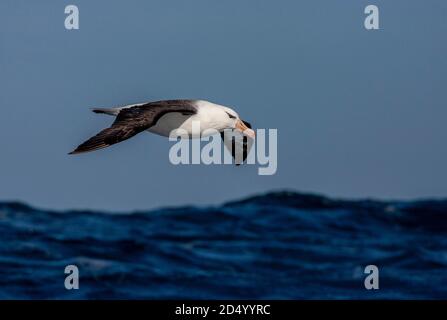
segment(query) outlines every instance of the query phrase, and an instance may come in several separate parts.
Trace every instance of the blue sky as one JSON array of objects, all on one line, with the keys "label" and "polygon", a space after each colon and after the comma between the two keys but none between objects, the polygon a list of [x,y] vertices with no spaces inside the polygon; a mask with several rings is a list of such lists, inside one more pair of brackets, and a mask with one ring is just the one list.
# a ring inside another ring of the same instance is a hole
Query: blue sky
[{"label": "blue sky", "polygon": [[[46,208],[97,208],[117,211],[189,204],[213,204],[267,190],[286,188],[343,197],[417,198],[447,196],[446,100],[447,66],[447,1],[253,1],[74,1],[7,1],[0,4],[0,200],[20,200]],[[78,157],[68,156],[67,152],[100,129],[109,125],[112,119],[91,113],[88,108],[174,98],[200,98],[235,107],[242,117],[258,128],[278,128],[278,172],[272,176],[259,176],[255,166],[173,166],[168,159],[170,143],[164,138],[144,133],[115,147]],[[380,31],[368,31],[363,27],[364,7],[371,3],[378,5],[380,12]],[[80,9],[80,30],[68,31],[64,28],[64,7],[75,3]]]}]

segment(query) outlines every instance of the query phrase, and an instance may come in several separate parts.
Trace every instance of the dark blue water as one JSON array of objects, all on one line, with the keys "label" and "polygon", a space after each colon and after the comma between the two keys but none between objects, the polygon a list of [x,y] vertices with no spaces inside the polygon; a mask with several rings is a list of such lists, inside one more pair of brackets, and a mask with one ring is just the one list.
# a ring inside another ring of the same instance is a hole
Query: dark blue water
[{"label": "dark blue water", "polygon": [[[120,299],[140,298],[149,299],[171,298],[242,299],[362,299],[391,298],[406,299],[447,298],[447,201],[391,202],[365,201],[338,201],[319,196],[282,192],[259,196],[217,207],[198,208],[188,207],[119,215],[96,212],[54,212],[38,210],[19,203],[0,203],[0,299],[12,298],[31,299],[37,298],[86,299],[115,298]],[[80,290],[65,290],[64,285],[64,267],[70,264],[78,265],[80,274]],[[365,290],[364,285],[364,267],[370,263],[379,267],[379,290]]]}]

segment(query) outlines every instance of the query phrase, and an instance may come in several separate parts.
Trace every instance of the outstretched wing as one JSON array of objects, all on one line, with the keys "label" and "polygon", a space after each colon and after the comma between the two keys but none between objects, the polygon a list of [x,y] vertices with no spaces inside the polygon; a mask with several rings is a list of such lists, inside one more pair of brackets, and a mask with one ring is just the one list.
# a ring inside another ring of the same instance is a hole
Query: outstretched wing
[{"label": "outstretched wing", "polygon": [[155,125],[160,118],[167,113],[172,112],[180,112],[184,114],[191,115],[195,114],[197,111],[193,100],[169,100],[165,101],[154,102],[143,105],[122,109],[119,113],[111,127],[105,129],[100,132],[80,145],[73,151],[68,154],[77,154],[102,149],[130,138],[141,132],[146,130]]},{"label": "outstretched wing", "polygon": [[[226,130],[221,133],[221,137],[224,142],[224,144],[229,151],[232,155],[234,159],[236,165],[242,164],[246,159],[250,151],[254,141],[253,139],[246,136],[237,130]],[[251,129],[250,123],[243,121],[246,126]]]}]

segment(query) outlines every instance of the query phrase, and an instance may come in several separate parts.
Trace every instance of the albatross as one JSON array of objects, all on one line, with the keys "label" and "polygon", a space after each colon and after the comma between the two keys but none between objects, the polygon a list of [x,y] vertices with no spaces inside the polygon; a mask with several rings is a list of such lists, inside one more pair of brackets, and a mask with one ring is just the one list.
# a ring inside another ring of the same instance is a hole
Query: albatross
[{"label": "albatross", "polygon": [[[141,132],[146,131],[168,137],[175,130],[181,130],[188,133],[188,137],[192,138],[197,133],[193,132],[193,122],[197,120],[200,124],[200,133],[201,137],[209,135],[210,129],[214,129],[218,131],[227,148],[232,152],[232,156],[236,159],[245,160],[255,137],[255,133],[249,122],[242,120],[234,110],[228,107],[203,100],[168,100],[149,102],[109,108],[92,108],[95,113],[116,116],[115,120],[110,127],[103,130],[80,145],[69,154],[77,154],[89,152],[105,148],[131,138]],[[242,152],[241,157],[236,157],[237,152]],[[235,138],[239,135],[241,139]]]}]

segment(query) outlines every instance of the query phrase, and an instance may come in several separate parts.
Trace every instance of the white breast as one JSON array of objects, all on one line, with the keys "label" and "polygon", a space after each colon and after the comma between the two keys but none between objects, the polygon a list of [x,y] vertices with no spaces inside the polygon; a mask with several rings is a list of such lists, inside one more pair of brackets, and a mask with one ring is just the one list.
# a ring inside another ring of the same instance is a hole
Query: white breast
[{"label": "white breast", "polygon": [[191,127],[192,119],[196,115],[190,116],[175,112],[176,113],[168,113],[164,115],[157,121],[156,125],[148,129],[148,131],[156,134],[168,137],[172,130],[179,129],[179,128],[185,130],[190,134],[192,126]]}]

